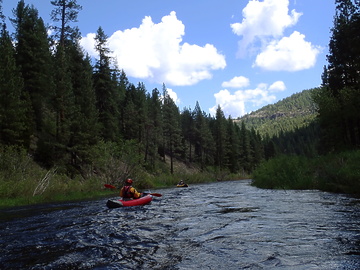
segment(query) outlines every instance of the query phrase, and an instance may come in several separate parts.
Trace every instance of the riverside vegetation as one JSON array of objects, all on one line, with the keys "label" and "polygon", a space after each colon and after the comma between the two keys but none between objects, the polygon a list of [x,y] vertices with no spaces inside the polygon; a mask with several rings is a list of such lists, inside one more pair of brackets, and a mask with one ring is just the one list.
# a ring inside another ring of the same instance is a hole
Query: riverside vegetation
[{"label": "riverside vegetation", "polygon": [[[159,168],[157,174],[149,174],[138,162],[136,158],[132,161],[128,160],[125,165],[124,159],[116,159],[114,150],[105,154],[106,148],[96,149],[100,151],[98,163],[103,165],[98,167],[98,172],[89,172],[89,176],[85,178],[80,175],[71,178],[66,173],[61,173],[59,168],[55,166],[48,170],[40,166],[22,149],[12,147],[2,148],[0,163],[0,207],[9,207],[33,204],[77,200],[94,199],[119,193],[117,191],[111,190],[104,188],[104,183],[110,183],[120,188],[123,182],[114,176],[124,175],[123,170],[129,170],[128,166],[133,166],[131,172],[136,180],[135,184],[138,189],[144,191],[158,188],[173,187],[178,183],[179,179],[185,179],[189,183],[202,183],[215,181],[216,172],[202,172],[197,168],[190,168],[182,163],[176,162],[176,173],[170,174],[168,165],[159,162]],[[228,174],[225,179],[237,179],[243,177],[235,174]]]},{"label": "riverside vegetation", "polygon": [[14,10],[11,20],[16,33],[10,34],[7,30],[0,0],[0,196],[0,206],[6,206],[88,198],[112,194],[102,187],[106,183],[119,186],[121,181],[128,177],[134,178],[138,189],[147,189],[174,185],[181,179],[194,183],[253,177],[253,185],[266,188],[316,188],[325,190],[360,194],[359,183],[360,112],[357,107],[360,102],[360,52],[356,45],[360,40],[360,2],[336,0],[336,14],[329,44],[328,66],[324,67],[321,86],[301,92],[272,105],[238,119],[226,118],[219,105],[215,117],[205,113],[197,102],[194,109],[186,108],[180,111],[170,96],[164,83],[161,92],[156,88],[149,92],[141,81],[137,86],[129,82],[124,71],[116,67],[107,47],[107,37],[101,27],[97,29],[95,40],[99,58],[94,60],[85,55],[79,43],[81,35],[78,28],[73,25],[81,9],[76,0],[64,0],[50,1],[54,7],[51,17],[53,21],[52,31],[48,31],[36,8],[20,0]]},{"label": "riverside vegetation", "polygon": [[[140,156],[130,154],[132,147],[128,145],[128,149],[116,149],[115,144],[103,143],[96,148],[94,147],[94,155],[98,158],[93,160],[97,165],[97,172],[90,168],[86,177],[79,174],[74,177],[70,177],[66,173],[61,172],[61,168],[55,166],[49,169],[44,168],[35,162],[33,158],[22,148],[10,147],[2,148],[0,156],[0,208],[42,203],[78,200],[93,199],[118,194],[119,190],[116,191],[104,188],[105,183],[113,185],[120,188],[125,175],[131,175],[135,180],[135,186],[140,190],[145,191],[158,188],[173,187],[178,183],[179,179],[183,179],[188,183],[206,183],[216,181],[220,176],[224,180],[248,178],[247,175],[224,173],[220,173],[214,169],[209,168],[205,171],[201,171],[198,167],[191,167],[181,162],[174,162],[175,173],[171,174],[169,169],[169,165],[162,161],[158,161],[157,172],[149,173],[144,167]],[[119,150],[122,156],[119,158]],[[119,175],[124,177],[119,179]]]},{"label": "riverside vegetation", "polygon": [[281,155],[262,164],[255,171],[253,177],[254,178],[253,185],[263,188],[278,189],[317,189],[327,191],[360,195],[360,151],[349,151],[336,154],[331,154],[314,158],[308,158],[301,156],[291,156]]}]

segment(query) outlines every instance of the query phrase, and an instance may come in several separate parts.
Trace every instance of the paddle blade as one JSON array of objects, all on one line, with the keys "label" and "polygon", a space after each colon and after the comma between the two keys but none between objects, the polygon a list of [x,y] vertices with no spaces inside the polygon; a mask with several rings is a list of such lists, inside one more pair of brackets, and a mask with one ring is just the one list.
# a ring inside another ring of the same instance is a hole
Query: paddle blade
[{"label": "paddle blade", "polygon": [[157,197],[162,197],[162,194],[156,193],[150,193],[150,195]]},{"label": "paddle blade", "polygon": [[155,197],[162,197],[162,194],[156,193],[151,193],[143,192],[144,197],[146,195],[151,195]]},{"label": "paddle blade", "polygon": [[104,184],[105,187],[111,189],[116,189],[116,187],[109,184]]}]

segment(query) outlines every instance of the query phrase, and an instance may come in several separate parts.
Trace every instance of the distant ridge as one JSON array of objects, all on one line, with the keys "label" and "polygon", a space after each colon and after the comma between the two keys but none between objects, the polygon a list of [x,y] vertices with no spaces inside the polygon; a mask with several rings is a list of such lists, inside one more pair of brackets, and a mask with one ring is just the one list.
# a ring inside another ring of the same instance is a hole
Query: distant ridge
[{"label": "distant ridge", "polygon": [[239,126],[243,121],[248,130],[253,128],[259,132],[262,137],[267,135],[271,136],[278,135],[283,132],[290,132],[300,128],[308,126],[316,117],[316,105],[312,99],[312,93],[318,88],[312,88],[314,89],[305,90],[299,93],[294,94],[274,104],[267,105],[256,111],[252,112],[234,120]]}]

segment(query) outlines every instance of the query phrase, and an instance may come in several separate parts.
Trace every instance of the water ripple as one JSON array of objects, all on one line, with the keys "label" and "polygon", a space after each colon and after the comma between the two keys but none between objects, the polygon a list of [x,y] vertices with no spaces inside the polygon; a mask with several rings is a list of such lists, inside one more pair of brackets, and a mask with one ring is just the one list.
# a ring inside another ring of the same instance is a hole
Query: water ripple
[{"label": "water ripple", "polygon": [[232,182],[195,185],[184,189],[174,188],[155,191],[163,194],[163,198],[155,198],[152,204],[140,207],[107,209],[105,205],[107,199],[86,202],[57,204],[1,210],[0,215],[0,261],[1,269],[177,269],[352,269],[360,269],[360,200],[349,196],[315,191],[293,191],[263,190],[250,186],[250,181],[234,181]]}]

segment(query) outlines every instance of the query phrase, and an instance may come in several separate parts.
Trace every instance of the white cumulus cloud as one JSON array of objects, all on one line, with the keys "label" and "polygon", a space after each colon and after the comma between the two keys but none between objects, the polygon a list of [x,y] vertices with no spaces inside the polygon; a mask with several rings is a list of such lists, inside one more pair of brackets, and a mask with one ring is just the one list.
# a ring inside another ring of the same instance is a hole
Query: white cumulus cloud
[{"label": "white cumulus cloud", "polygon": [[241,117],[247,113],[246,107],[250,105],[259,106],[266,104],[272,103],[276,100],[276,96],[270,93],[274,92],[286,90],[285,84],[281,81],[277,81],[269,86],[264,83],[259,84],[255,89],[238,90],[232,93],[227,89],[220,90],[219,92],[214,94],[216,101],[216,105],[208,110],[212,115],[216,115],[216,110],[219,105],[226,116],[230,116],[233,118]]},{"label": "white cumulus cloud", "polygon": [[169,95],[172,100],[173,100],[175,104],[179,105],[180,103],[180,99],[179,99],[177,94],[173,89],[167,88],[168,95]]},{"label": "white cumulus cloud", "polygon": [[239,56],[245,56],[249,51],[257,54],[253,67],[259,67],[265,70],[274,71],[287,71],[292,72],[311,68],[316,64],[317,56],[322,51],[321,47],[313,45],[312,43],[305,40],[305,35],[295,31],[289,36],[284,36],[285,29],[295,26],[302,14],[294,10],[289,11],[289,0],[251,0],[243,10],[243,19],[241,23],[230,24],[233,32],[241,37],[239,44]]},{"label": "white cumulus cloud", "polygon": [[94,57],[98,55],[95,49],[95,38],[96,34],[94,33],[88,33],[87,35],[80,40],[80,44],[89,55]]},{"label": "white cumulus cloud", "polygon": [[305,36],[296,31],[295,31],[288,37],[284,37],[278,41],[273,41],[269,43],[266,47],[264,51],[257,55],[254,65],[262,68],[267,70],[276,71],[297,71],[310,68],[314,66],[316,62],[317,55],[321,52],[321,48],[317,46],[313,46],[310,42],[305,41]]},{"label": "white cumulus cloud", "polygon": [[268,39],[282,36],[285,29],[296,24],[299,18],[302,14],[292,10],[289,15],[289,0],[267,0],[261,1],[255,0],[251,0],[243,10],[243,19],[241,23],[235,23],[230,25],[234,33],[242,37],[242,39],[239,43],[239,55],[244,56],[247,50],[247,47],[259,39],[263,44]]},{"label": "white cumulus cloud", "polygon": [[[185,33],[185,27],[183,23],[176,18],[176,14],[173,10],[169,15],[163,17],[160,23],[155,24],[150,16],[146,16],[139,27],[123,30],[118,30],[109,37],[108,42],[108,46],[117,60],[120,69],[124,69],[127,75],[135,78],[148,79],[154,82],[178,86],[183,85],[192,85],[202,80],[212,78],[212,71],[225,68],[226,65],[225,56],[218,52],[216,48],[211,44],[206,44],[202,46],[187,43],[182,40]],[[81,44],[89,54],[96,57],[97,55],[94,49],[95,42],[94,41],[95,34],[91,33],[82,38]]]},{"label": "white cumulus cloud", "polygon": [[226,81],[222,83],[222,87],[226,88],[227,87],[236,88],[240,88],[247,87],[248,86],[250,82],[249,79],[243,76],[238,76],[233,78],[229,81]]},{"label": "white cumulus cloud", "polygon": [[283,81],[278,81],[274,82],[274,83],[270,85],[269,90],[269,91],[274,92],[280,92],[286,90],[286,87]]}]

